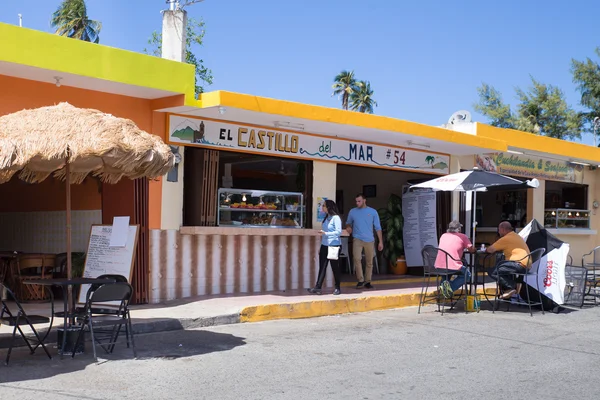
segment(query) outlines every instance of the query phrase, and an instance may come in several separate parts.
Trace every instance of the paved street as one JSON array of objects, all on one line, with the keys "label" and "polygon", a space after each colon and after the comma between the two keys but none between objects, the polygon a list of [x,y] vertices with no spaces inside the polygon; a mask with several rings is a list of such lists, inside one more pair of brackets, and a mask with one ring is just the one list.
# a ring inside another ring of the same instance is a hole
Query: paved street
[{"label": "paved street", "polygon": [[93,364],[90,353],[75,360],[46,359],[42,352],[33,356],[18,350],[10,367],[0,366],[0,398],[39,399],[237,399],[435,399],[439,398],[532,399],[597,398],[595,379],[600,371],[600,332],[597,328],[600,309],[589,309],[561,314],[529,315],[519,311],[507,313],[453,314],[442,317],[429,308],[420,316],[414,308],[303,320],[285,320],[138,336],[138,360],[131,360],[131,352],[123,346],[118,347],[109,361]]}]

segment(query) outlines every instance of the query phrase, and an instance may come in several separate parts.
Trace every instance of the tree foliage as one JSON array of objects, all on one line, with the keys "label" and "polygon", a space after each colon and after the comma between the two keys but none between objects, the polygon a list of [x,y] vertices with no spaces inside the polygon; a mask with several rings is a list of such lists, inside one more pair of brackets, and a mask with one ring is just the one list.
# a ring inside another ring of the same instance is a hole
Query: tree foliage
[{"label": "tree foliage", "polygon": [[377,102],[373,98],[373,90],[371,89],[370,82],[366,81],[358,81],[355,87],[350,95],[350,106],[351,110],[366,113],[372,114],[374,110],[374,106],[377,106]]},{"label": "tree foliage", "polygon": [[[203,60],[196,56],[194,52],[194,47],[203,45],[204,35],[205,35],[204,24],[203,20],[197,20],[193,18],[189,18],[187,22],[186,33],[186,39],[185,62],[195,66],[195,94],[197,98],[199,94],[204,93],[205,85],[213,84],[213,78],[212,71],[205,66]],[[144,49],[145,53],[154,55],[160,57],[162,53],[162,33],[154,32],[148,42],[152,49]]]},{"label": "tree foliage", "polygon": [[368,81],[357,81],[353,71],[342,70],[334,79],[334,82],[332,86],[333,91],[332,96],[338,96],[342,103],[342,107],[345,111],[349,109],[364,113],[373,113],[373,110],[377,103],[373,98],[373,91]]},{"label": "tree foliage", "polygon": [[349,107],[349,99],[351,94],[353,93],[356,86],[356,80],[354,75],[354,71],[350,71],[342,70],[334,79],[334,83],[332,86],[333,91],[332,96],[338,96],[342,102],[342,108],[347,111]]},{"label": "tree foliage", "polygon": [[101,22],[89,19],[87,13],[87,9],[85,0],[63,0],[57,10],[52,14],[51,25],[55,30],[56,34],[89,42],[99,43],[99,36],[102,26]]},{"label": "tree foliage", "polygon": [[582,116],[567,104],[563,91],[557,87],[539,82],[532,77],[532,86],[525,90],[516,87],[518,103],[513,112],[509,104],[503,101],[501,93],[491,86],[485,83],[477,89],[480,100],[473,107],[488,118],[491,125],[505,128],[514,129],[560,139],[580,139],[583,125]]},{"label": "tree foliage", "polygon": [[[585,61],[572,60],[572,66],[571,70],[574,83],[577,85],[577,89],[581,95],[580,104],[588,110],[582,115],[586,123],[591,124],[595,117],[600,117],[600,65],[595,61],[588,57]],[[600,58],[600,46],[595,51],[596,55]]]}]

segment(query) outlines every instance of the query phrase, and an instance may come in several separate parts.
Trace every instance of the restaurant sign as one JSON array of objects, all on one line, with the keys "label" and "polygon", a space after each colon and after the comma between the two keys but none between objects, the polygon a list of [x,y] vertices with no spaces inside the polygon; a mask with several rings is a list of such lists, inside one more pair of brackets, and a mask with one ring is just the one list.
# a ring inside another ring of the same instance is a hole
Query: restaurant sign
[{"label": "restaurant sign", "polygon": [[176,115],[168,115],[168,140],[172,145],[195,146],[223,150],[255,153],[273,156],[330,161],[347,164],[360,165],[397,170],[409,170],[444,175],[449,173],[449,155],[391,146],[349,140],[281,130],[202,118]]},{"label": "restaurant sign", "polygon": [[506,175],[517,176],[527,178],[536,178],[545,180],[562,181],[576,183],[583,183],[583,166],[570,163],[566,161],[551,160],[533,156],[507,153],[495,153],[493,154],[482,154],[476,155],[476,166],[481,169],[491,172],[495,172]]}]

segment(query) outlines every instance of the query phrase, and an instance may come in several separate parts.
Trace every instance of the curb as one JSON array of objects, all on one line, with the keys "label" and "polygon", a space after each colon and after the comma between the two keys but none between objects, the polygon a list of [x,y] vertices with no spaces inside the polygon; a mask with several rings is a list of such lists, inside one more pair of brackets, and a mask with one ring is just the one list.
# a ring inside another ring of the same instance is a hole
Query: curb
[{"label": "curb", "polygon": [[[383,310],[418,306],[420,298],[420,293],[406,293],[393,295],[377,296],[368,296],[356,298],[338,298],[308,301],[296,303],[282,303],[245,307],[238,313],[196,318],[166,318],[150,320],[132,320],[133,334],[143,334],[174,331],[240,323],[246,323],[286,319],[300,319]],[[7,349],[10,345],[12,334],[1,334],[0,339],[0,349]],[[46,339],[45,343],[51,346],[57,342],[57,330],[57,324]],[[14,347],[26,346],[18,334]],[[496,289],[487,289],[488,294],[493,294]],[[37,331],[42,337],[45,331]],[[478,290],[478,294],[483,294],[483,290]],[[32,335],[26,333],[28,337]]]},{"label": "curb", "polygon": [[[245,323],[284,319],[297,319],[318,317],[352,313],[366,312],[373,311],[418,306],[420,299],[420,293],[411,293],[407,294],[402,294],[382,296],[372,296],[356,298],[318,300],[295,303],[272,304],[247,307],[243,308],[240,313],[240,322]],[[487,289],[486,291],[489,295],[494,293],[496,289]],[[483,295],[483,290],[478,290],[476,294]]]},{"label": "curb", "polygon": [[[143,334],[174,331],[206,327],[239,323],[241,318],[239,314],[224,315],[209,317],[174,319],[138,320],[132,319],[133,334]],[[57,343],[57,328],[62,327],[62,323],[53,326],[52,330],[44,342],[47,346],[51,347]],[[12,338],[12,334],[7,333],[0,335],[0,349],[7,349],[10,345]],[[14,347],[22,347],[26,346],[17,331]],[[28,327],[24,331],[27,337],[33,336]],[[46,329],[37,332],[42,338],[46,331]],[[89,341],[90,337],[86,335],[86,341]]]}]

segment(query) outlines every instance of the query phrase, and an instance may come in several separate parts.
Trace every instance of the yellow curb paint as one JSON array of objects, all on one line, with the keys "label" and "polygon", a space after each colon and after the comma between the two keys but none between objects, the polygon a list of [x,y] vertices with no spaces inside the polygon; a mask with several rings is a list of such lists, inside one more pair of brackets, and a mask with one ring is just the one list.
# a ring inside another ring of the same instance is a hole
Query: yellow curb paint
[{"label": "yellow curb paint", "polygon": [[[356,298],[306,301],[307,302],[260,305],[243,308],[240,314],[240,322],[256,322],[283,319],[297,319],[317,317],[382,310],[408,307],[413,306],[418,306],[420,297],[420,293],[408,293],[383,296],[372,296]],[[494,289],[487,290],[489,295]],[[483,291],[478,290],[478,293],[483,294]]]},{"label": "yellow curb paint", "polygon": [[[373,285],[382,285],[404,283],[419,283],[423,282],[424,277],[413,277],[409,278],[405,278],[387,279],[371,281]],[[351,287],[356,286],[356,282],[342,282],[341,285],[343,287]],[[477,276],[485,276],[485,273],[481,273]]]}]

